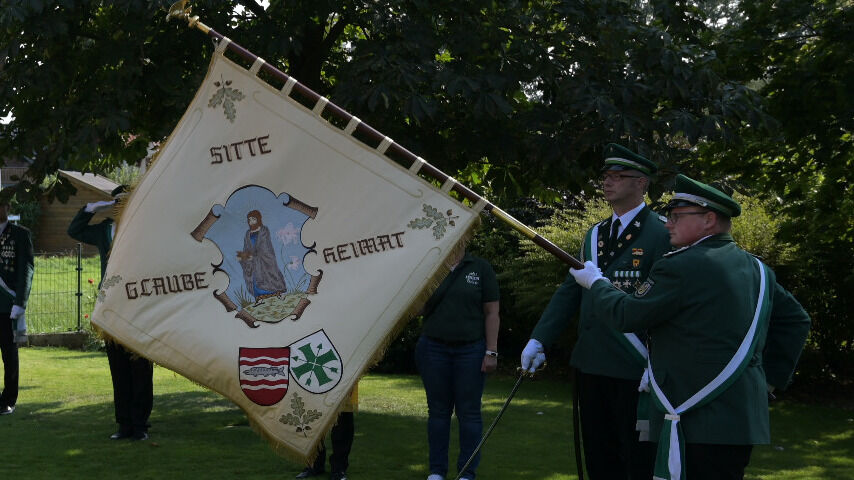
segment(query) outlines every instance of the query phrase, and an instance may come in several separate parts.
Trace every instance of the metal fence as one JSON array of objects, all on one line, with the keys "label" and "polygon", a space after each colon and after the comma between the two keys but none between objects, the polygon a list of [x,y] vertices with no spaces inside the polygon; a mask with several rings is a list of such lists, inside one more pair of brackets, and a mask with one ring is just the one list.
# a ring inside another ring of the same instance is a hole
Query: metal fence
[{"label": "metal fence", "polygon": [[89,318],[94,305],[100,280],[100,262],[97,256],[82,257],[82,245],[78,244],[76,249],[71,251],[39,253],[35,258],[35,268],[32,287],[26,311],[28,330],[32,333],[41,333],[71,331],[79,331],[88,327]]}]

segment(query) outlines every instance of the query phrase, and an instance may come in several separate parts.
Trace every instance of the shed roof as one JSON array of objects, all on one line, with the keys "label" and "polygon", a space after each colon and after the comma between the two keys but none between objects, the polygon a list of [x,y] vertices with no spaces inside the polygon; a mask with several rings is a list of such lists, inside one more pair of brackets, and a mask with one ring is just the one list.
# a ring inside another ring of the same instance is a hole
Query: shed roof
[{"label": "shed roof", "polygon": [[119,184],[105,177],[91,173],[84,173],[72,171],[59,170],[59,174],[63,175],[73,181],[76,187],[80,184],[87,188],[100,191],[108,195],[112,192],[112,190],[119,186]]}]

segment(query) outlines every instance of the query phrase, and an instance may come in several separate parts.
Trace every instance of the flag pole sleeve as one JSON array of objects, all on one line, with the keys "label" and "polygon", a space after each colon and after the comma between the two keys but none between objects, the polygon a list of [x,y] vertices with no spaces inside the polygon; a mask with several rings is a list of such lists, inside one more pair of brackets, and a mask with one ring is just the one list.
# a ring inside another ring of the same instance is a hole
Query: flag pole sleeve
[{"label": "flag pole sleeve", "polygon": [[[583,264],[578,260],[532,229],[435,167],[393,141],[384,152],[387,157],[420,164],[419,171],[442,183],[453,182],[449,191],[454,191],[473,204],[480,202],[485,205],[483,209],[502,221],[563,262],[574,268],[583,268]],[[174,18],[186,20],[190,28],[197,28],[218,42],[225,37],[200,21],[198,16],[190,16],[191,7],[187,6],[188,0],[181,0],[172,5],[167,16],[167,20]],[[295,92],[313,104],[326,99],[273,66],[269,62],[264,62],[259,68],[284,83],[293,82],[291,92]],[[351,135],[358,133],[360,137],[378,143],[387,141],[387,137],[365,123],[358,121]],[[326,101],[320,113],[325,112],[349,124],[355,117],[331,102]],[[259,57],[232,41],[225,47],[253,64]]]}]

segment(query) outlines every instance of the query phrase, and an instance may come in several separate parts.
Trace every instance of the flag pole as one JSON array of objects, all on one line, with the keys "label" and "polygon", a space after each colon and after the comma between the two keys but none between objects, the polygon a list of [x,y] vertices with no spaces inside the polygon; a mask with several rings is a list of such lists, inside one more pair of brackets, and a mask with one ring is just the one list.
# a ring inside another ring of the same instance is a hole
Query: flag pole
[{"label": "flag pole", "polygon": [[[474,204],[482,203],[485,210],[566,264],[577,269],[584,267],[581,262],[523,223],[442,171],[427,162],[336,105],[265,61],[259,69],[286,83],[292,82],[292,90],[315,104],[322,99],[327,102],[322,111],[327,112],[332,116],[347,123],[357,122],[351,134],[357,133],[362,136],[379,143],[386,141],[390,142],[384,153],[390,158],[392,153],[413,163],[411,169],[417,168],[416,172],[422,172],[445,185],[450,185],[449,189],[442,187],[447,191],[454,191]],[[197,28],[217,41],[223,40],[224,36],[199,20],[199,16],[191,16],[191,7],[187,6],[188,0],[180,0],[170,7],[167,20],[174,18],[187,21],[190,28]],[[226,48],[250,62],[255,62],[259,57],[230,40]]]}]

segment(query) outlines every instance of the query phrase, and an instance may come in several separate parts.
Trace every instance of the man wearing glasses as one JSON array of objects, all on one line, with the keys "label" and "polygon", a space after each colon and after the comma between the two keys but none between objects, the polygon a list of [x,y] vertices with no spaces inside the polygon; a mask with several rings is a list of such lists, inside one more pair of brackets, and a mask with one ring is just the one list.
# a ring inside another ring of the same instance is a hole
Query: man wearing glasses
[{"label": "man wearing glasses", "polygon": [[[544,346],[554,343],[578,312],[578,338],[571,357],[571,364],[576,370],[575,392],[578,396],[585,463],[591,479],[650,479],[652,475],[652,445],[646,436],[648,425],[637,421],[638,387],[646,362],[645,336],[643,332],[623,334],[612,329],[594,317],[592,297],[568,274],[563,284],[558,288],[534,329],[521,357],[522,369],[534,371],[545,362]],[[617,144],[608,144],[605,149],[605,158],[602,173],[602,192],[613,209],[612,216],[593,226],[587,233],[582,247],[581,258],[598,266],[615,286],[631,294],[645,281],[653,263],[671,249],[663,218],[651,211],[644,201],[650,180],[657,170],[655,163]]]},{"label": "man wearing glasses", "polygon": [[717,480],[742,479],[754,444],[769,444],[768,392],[788,386],[809,330],[810,319],[796,299],[776,282],[774,271],[736,245],[731,235],[731,218],[741,214],[740,204],[719,190],[679,174],[673,199],[669,204],[667,225],[675,250],[656,263],[644,284],[631,295],[613,287],[594,264],[587,262],[582,270],[569,270],[579,284],[588,289],[598,321],[622,332],[648,328],[650,351],[647,380],[652,399],[650,413],[651,434],[659,443],[654,477],[665,479]]}]

